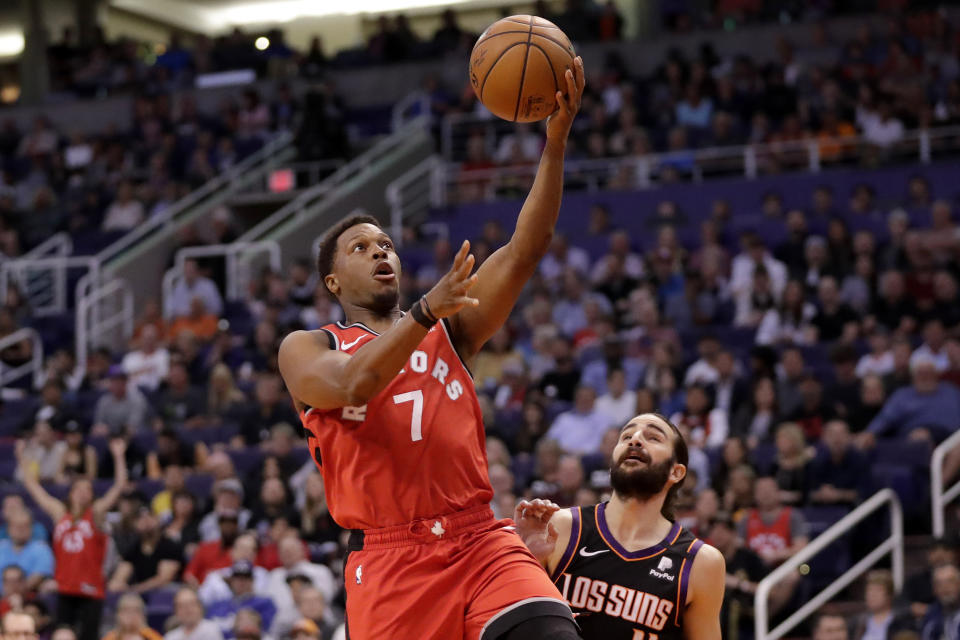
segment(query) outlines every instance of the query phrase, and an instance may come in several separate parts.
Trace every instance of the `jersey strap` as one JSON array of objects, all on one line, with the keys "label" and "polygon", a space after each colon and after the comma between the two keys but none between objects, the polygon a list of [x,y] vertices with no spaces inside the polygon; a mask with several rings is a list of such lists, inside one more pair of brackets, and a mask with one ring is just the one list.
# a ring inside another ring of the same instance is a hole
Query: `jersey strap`
[{"label": "jersey strap", "polygon": [[675,609],[675,622],[679,627],[680,623],[681,610],[685,610],[690,573],[695,556],[703,545],[703,541],[699,539],[694,539],[688,547],[684,558],[681,565],[678,583],[678,594]]},{"label": "jersey strap", "polygon": [[571,508],[572,519],[571,530],[568,543],[563,555],[550,578],[556,583],[570,564],[579,545],[582,531],[581,520],[581,506]]}]

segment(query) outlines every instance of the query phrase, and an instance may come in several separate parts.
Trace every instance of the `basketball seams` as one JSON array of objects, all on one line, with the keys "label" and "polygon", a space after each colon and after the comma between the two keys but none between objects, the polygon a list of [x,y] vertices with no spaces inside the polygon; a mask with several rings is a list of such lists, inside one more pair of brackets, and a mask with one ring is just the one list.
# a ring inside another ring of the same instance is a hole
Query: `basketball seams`
[{"label": "basketball seams", "polygon": [[543,47],[537,44],[531,43],[529,47],[537,49],[543,56],[546,62],[551,71],[551,75],[553,76],[554,82],[555,91],[560,91],[559,81],[557,77],[557,72],[553,65],[552,61],[547,53],[543,48]]},{"label": "basketball seams", "polygon": [[483,94],[486,82],[489,76],[499,61],[508,51],[517,46],[523,45],[523,42],[516,42],[506,47],[500,52],[487,69],[480,86],[479,98],[482,103],[483,101]]},{"label": "basketball seams", "polygon": [[521,71],[520,80],[518,84],[514,115],[512,121],[516,122],[523,93],[526,71],[530,53],[530,46],[533,34],[534,19],[531,15],[529,19],[529,24],[528,37],[526,43],[526,49],[523,64]]},{"label": "basketball seams", "polygon": [[[562,48],[570,56],[570,48],[572,48],[572,44],[568,49],[568,45],[555,38],[545,34],[539,33],[534,32],[533,35],[539,36],[556,44]],[[574,58],[571,54],[571,60]]]}]

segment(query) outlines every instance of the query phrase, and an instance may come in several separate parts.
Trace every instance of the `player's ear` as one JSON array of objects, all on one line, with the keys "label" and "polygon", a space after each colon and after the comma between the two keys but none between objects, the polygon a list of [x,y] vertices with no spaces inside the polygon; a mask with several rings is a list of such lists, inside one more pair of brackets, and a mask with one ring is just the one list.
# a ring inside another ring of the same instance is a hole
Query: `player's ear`
[{"label": "player's ear", "polygon": [[673,484],[678,484],[683,481],[686,476],[687,471],[687,467],[680,463],[675,463],[672,468],[670,474],[670,478],[673,482]]},{"label": "player's ear", "polygon": [[324,279],[324,283],[329,292],[336,297],[339,297],[339,293],[340,289],[338,280],[336,275],[330,272]]}]

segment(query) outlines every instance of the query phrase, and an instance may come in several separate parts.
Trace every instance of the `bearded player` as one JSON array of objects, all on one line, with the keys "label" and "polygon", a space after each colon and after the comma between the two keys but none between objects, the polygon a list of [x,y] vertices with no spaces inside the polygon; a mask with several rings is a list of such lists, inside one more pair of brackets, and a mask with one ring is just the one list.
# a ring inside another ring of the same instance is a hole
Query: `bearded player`
[{"label": "bearded player", "polygon": [[342,526],[351,530],[345,564],[348,637],[352,640],[417,640],[573,639],[578,637],[570,609],[518,536],[493,517],[481,412],[467,364],[504,322],[548,247],[558,215],[562,192],[564,149],[584,88],[583,60],[577,58],[565,77],[567,93],[557,92],[558,109],[547,123],[546,142],[535,181],[522,208],[512,238],[471,275],[475,260],[464,241],[449,272],[405,314],[398,307],[400,264],[391,240],[372,217],[350,217],[332,228],[323,239],[317,261],[321,279],[342,306],[347,321],[315,331],[291,333],[280,346],[279,367],[301,417],[311,453],[324,478],[331,515]]},{"label": "bearded player", "polygon": [[688,451],[684,439],[675,426],[659,414],[641,414],[623,426],[611,460],[611,501],[584,508],[560,509],[549,500],[521,501],[515,515],[519,534],[550,575],[573,610],[585,640],[719,640],[721,636],[720,615],[725,583],[725,564],[722,554],[673,521],[672,502],[687,473]]}]

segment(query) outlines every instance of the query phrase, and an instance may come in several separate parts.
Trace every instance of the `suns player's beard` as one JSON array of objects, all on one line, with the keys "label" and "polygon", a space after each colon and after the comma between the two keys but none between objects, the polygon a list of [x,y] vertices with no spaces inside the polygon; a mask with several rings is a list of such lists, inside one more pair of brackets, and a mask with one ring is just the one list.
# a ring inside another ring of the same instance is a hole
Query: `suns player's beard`
[{"label": "suns player's beard", "polygon": [[645,465],[636,469],[629,469],[624,467],[623,460],[613,466],[610,479],[612,488],[620,498],[646,500],[662,492],[666,485],[671,471],[676,461],[672,458],[661,463]]}]

